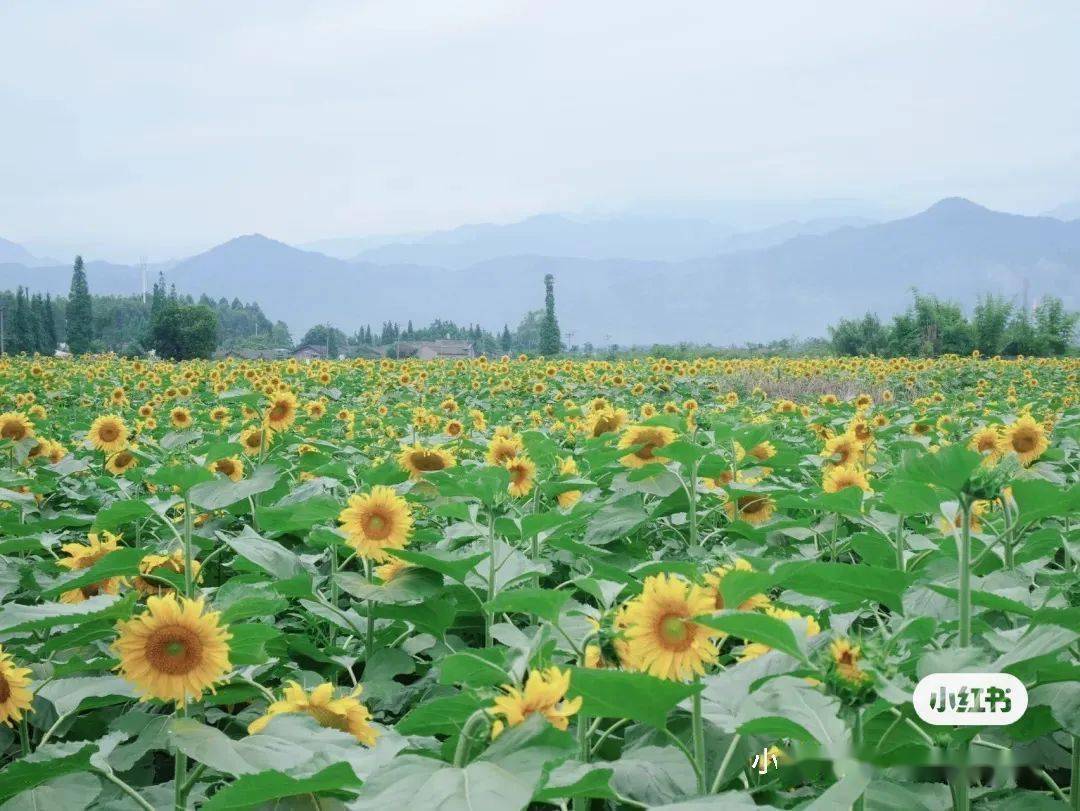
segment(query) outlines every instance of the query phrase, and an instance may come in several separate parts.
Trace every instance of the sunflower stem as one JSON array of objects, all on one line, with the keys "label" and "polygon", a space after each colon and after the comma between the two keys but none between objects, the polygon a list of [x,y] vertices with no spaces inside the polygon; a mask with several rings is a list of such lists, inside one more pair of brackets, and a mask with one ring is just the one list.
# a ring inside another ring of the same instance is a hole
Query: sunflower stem
[{"label": "sunflower stem", "polygon": [[895,536],[896,566],[899,572],[905,572],[905,551],[904,528],[904,516],[901,514],[897,514],[897,526]]},{"label": "sunflower stem", "polygon": [[[175,811],[186,811],[186,794],[185,790],[186,782],[187,763],[186,756],[178,746],[175,751],[174,768],[174,805]],[[187,715],[186,696],[177,709],[177,716],[183,718]]]},{"label": "sunflower stem", "polygon": [[685,487],[688,499],[688,505],[687,516],[689,528],[689,544],[692,549],[699,549],[700,543],[697,515],[697,483],[699,460],[695,458],[689,469],[689,478]]},{"label": "sunflower stem", "polygon": [[709,791],[710,795],[718,792],[723,782],[723,776],[728,767],[741,740],[741,735],[736,733],[733,737],[731,742],[721,762],[718,770]]},{"label": "sunflower stem", "polygon": [[185,493],[184,502],[183,540],[185,597],[192,598],[194,581],[193,574],[192,544],[193,526],[191,504],[188,494]]},{"label": "sunflower stem", "polygon": [[[487,583],[487,603],[490,604],[494,601],[496,589],[495,585],[496,567],[496,549],[494,525],[495,521],[494,510],[489,511],[488,525],[489,565]],[[485,613],[485,647],[491,647],[493,641],[492,628],[494,621],[494,612],[489,609]]]},{"label": "sunflower stem", "polygon": [[[706,792],[705,777],[706,762],[705,757],[705,749],[704,726],[702,708],[701,689],[696,689],[692,697],[692,732],[693,754],[694,760],[697,766],[697,781],[699,794]],[[696,681],[696,687],[701,688],[700,681]]]},{"label": "sunflower stem", "polygon": [[463,768],[468,764],[474,732],[478,721],[487,725],[490,721],[490,717],[485,709],[478,709],[469,716],[462,728],[455,750],[453,765],[457,768]]},{"label": "sunflower stem", "polygon": [[131,786],[113,773],[112,769],[94,769],[93,771],[111,782],[119,788],[142,809],[145,811],[154,811],[154,807]]},{"label": "sunflower stem", "polygon": [[971,517],[972,503],[970,498],[965,495],[960,501],[961,517],[961,532],[959,540],[959,642],[959,647],[968,647],[971,643],[971,603],[970,586],[971,564]]},{"label": "sunflower stem", "polygon": [[1070,801],[1072,811],[1080,811],[1080,735],[1071,735],[1072,745],[1071,766]]},{"label": "sunflower stem", "polygon": [[1004,564],[1007,569],[1011,569],[1015,568],[1011,515],[1007,503],[1002,498],[1003,516],[1003,530],[1001,534],[1001,540],[1003,544],[1004,556]]},{"label": "sunflower stem", "polygon": [[[375,617],[375,611],[374,602],[369,599],[366,602],[367,613],[366,622],[365,662],[370,664],[374,649]],[[371,564],[368,558],[364,557],[362,560],[366,579],[370,582],[372,574],[371,569]]]},{"label": "sunflower stem", "polygon": [[20,739],[21,753],[24,757],[30,753],[30,746],[28,724],[25,712],[20,719],[19,726],[19,735]]}]

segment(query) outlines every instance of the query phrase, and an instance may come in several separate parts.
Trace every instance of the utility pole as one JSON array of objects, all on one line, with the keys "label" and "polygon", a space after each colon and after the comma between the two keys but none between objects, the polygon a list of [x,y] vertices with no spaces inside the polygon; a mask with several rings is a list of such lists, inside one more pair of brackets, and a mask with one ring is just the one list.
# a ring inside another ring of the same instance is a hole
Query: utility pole
[{"label": "utility pole", "polygon": [[139,270],[140,268],[142,295],[142,302],[145,306],[147,297],[147,262],[145,256],[140,257]]}]

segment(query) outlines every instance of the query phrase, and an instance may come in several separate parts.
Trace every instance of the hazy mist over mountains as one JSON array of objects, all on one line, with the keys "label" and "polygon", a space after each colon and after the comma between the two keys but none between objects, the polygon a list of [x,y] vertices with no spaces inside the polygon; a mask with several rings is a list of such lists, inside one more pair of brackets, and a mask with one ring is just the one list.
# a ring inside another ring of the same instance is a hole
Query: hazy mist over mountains
[{"label": "hazy mist over mountains", "polygon": [[[970,305],[977,294],[991,292],[1021,299],[1026,285],[1031,303],[1047,292],[1060,296],[1071,309],[1080,306],[1080,218],[1080,212],[1063,205],[1052,216],[1032,217],[992,211],[962,198],[948,198],[913,216],[881,222],[832,210],[800,221],[781,219],[749,231],[712,219],[641,212],[603,219],[544,214],[506,225],[468,225],[446,231],[400,237],[343,238],[294,247],[259,234],[241,236],[186,259],[148,267],[150,283],[161,268],[182,293],[258,301],[270,319],[283,319],[297,338],[314,323],[329,322],[347,331],[386,320],[422,325],[437,317],[496,329],[516,325],[526,310],[542,306],[544,273],[555,274],[557,309],[564,337],[574,343],[637,345],[685,341],[726,345],[788,337],[824,335],[830,322],[872,310],[886,316],[905,307],[912,287]],[[71,264],[39,260],[17,244],[0,239],[0,286],[67,295]],[[86,258],[89,283],[94,294],[131,294],[141,290],[140,269]]]}]

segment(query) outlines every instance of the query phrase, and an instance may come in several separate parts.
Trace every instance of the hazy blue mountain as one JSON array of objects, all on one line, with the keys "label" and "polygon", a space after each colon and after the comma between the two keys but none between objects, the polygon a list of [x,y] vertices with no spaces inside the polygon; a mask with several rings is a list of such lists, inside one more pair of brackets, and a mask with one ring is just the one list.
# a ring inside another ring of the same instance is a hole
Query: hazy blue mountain
[{"label": "hazy blue mountain", "polygon": [[1046,212],[1045,215],[1051,217],[1064,221],[1071,221],[1080,219],[1080,200],[1077,200],[1064,203]]},{"label": "hazy blue mountain", "polygon": [[[435,267],[422,264],[340,260],[256,235],[242,236],[176,264],[167,277],[183,292],[258,301],[270,318],[285,320],[297,336],[316,323],[329,321],[350,332],[367,323],[377,328],[386,319],[423,325],[436,316],[498,329],[506,322],[513,327],[525,311],[542,305],[544,273],[554,273],[560,325],[577,342],[640,344],[686,340],[726,345],[797,335],[823,335],[831,322],[873,310],[885,316],[906,307],[912,287],[960,301],[970,308],[979,293],[994,292],[1019,298],[1027,283],[1031,302],[1048,292],[1062,297],[1070,308],[1080,309],[1080,223],[1001,213],[952,197],[914,216],[873,225],[843,227],[820,234],[803,234],[774,245],[679,261],[532,255],[519,251],[460,267]],[[0,289],[22,284],[37,290],[67,293],[71,268],[34,268],[0,265]],[[93,292],[137,292],[140,283],[136,269],[91,262],[87,266]]]},{"label": "hazy blue mountain", "polygon": [[35,257],[23,246],[14,242],[0,238],[0,264],[14,263],[27,265],[29,266],[39,264],[39,260]]},{"label": "hazy blue mountain", "polygon": [[404,263],[459,268],[504,256],[539,255],[594,259],[621,258],[676,261],[723,252],[723,242],[735,232],[731,227],[706,220],[632,217],[584,221],[557,214],[547,214],[504,225],[490,224],[470,225],[434,233],[415,241],[395,243],[365,250],[356,256],[356,260],[388,264]]}]

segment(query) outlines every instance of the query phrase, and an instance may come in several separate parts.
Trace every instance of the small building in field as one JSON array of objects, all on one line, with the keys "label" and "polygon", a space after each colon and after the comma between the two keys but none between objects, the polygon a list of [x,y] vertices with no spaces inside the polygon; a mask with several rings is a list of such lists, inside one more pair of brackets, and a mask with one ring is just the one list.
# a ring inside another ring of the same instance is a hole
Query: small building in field
[{"label": "small building in field", "polygon": [[462,340],[439,339],[439,340],[420,342],[416,344],[416,357],[422,360],[443,359],[466,359],[475,357],[474,345],[470,341]]},{"label": "small building in field", "polygon": [[326,349],[326,345],[321,345],[303,344],[295,349],[292,353],[292,357],[298,360],[302,360],[323,359],[327,357]]}]

